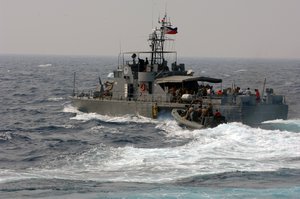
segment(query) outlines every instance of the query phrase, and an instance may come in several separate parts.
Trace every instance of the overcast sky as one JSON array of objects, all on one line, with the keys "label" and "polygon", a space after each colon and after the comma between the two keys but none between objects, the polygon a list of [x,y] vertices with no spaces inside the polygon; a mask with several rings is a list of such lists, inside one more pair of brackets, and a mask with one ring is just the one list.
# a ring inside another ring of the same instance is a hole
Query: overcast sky
[{"label": "overcast sky", "polygon": [[158,16],[163,17],[166,10],[174,26],[178,27],[178,34],[174,36],[176,40],[175,48],[180,56],[209,57],[284,58],[300,58],[300,0],[0,0],[0,54],[14,53],[21,54],[31,54],[94,55],[111,55],[115,56],[121,51],[127,51],[148,50],[147,38],[153,27],[157,26]]}]

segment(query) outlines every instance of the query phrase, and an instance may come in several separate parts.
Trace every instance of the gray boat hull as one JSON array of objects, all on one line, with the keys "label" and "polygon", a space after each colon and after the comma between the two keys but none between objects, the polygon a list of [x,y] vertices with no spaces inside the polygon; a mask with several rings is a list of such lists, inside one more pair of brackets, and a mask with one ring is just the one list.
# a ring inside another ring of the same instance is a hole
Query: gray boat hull
[{"label": "gray boat hull", "polygon": [[134,115],[139,115],[147,117],[152,117],[152,109],[153,103],[137,101],[129,101],[109,100],[89,99],[77,98],[73,98],[73,103],[78,109],[79,110],[83,112],[87,112],[98,113],[103,115],[118,116],[127,115],[125,114]]},{"label": "gray boat hull", "polygon": [[[128,114],[133,115],[138,115],[151,118],[154,118],[167,115],[171,117],[171,112],[173,108],[182,109],[191,104],[187,103],[175,103],[143,101],[133,101],[106,99],[99,99],[72,97],[73,104],[81,111],[84,112],[97,113],[102,115],[119,116]],[[242,104],[238,105],[225,105],[219,104],[217,107],[228,122],[240,122],[249,125],[258,125],[263,121],[279,119],[287,119],[288,113],[288,105],[284,104],[264,104],[246,105]],[[155,106],[157,106],[157,113],[155,110]]]}]

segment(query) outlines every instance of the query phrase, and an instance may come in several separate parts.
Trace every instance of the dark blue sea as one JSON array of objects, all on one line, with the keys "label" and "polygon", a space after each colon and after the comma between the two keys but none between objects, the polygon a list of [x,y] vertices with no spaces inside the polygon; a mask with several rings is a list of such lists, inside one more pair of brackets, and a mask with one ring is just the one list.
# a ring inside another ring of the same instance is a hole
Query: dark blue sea
[{"label": "dark blue sea", "polygon": [[300,60],[181,58],[178,62],[185,62],[187,69],[192,68],[196,75],[210,76],[223,79],[222,88],[230,87],[234,84],[242,88],[262,89],[266,77],[266,88],[273,88],[275,93],[285,95],[289,108],[289,120],[280,120],[268,121],[255,128],[238,123],[224,124],[212,129],[196,130],[188,130],[178,126],[172,118],[161,118],[157,120],[131,115],[120,117],[113,117],[91,113],[80,112],[72,105],[69,97],[73,90],[73,73],[76,72],[76,90],[87,90],[96,88],[99,75],[103,81],[118,64],[117,57],[6,55],[0,55],[0,62],[0,198],[18,198],[73,199],[122,198],[130,199],[145,198],[149,199],[190,198],[300,198]]}]

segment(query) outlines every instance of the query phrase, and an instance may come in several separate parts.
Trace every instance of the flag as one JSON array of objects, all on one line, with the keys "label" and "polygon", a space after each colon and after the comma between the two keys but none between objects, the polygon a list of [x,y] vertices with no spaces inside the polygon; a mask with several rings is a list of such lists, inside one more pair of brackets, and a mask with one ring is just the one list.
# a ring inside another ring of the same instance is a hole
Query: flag
[{"label": "flag", "polygon": [[170,27],[165,27],[165,34],[177,34],[178,32],[177,31],[177,27],[174,28]]}]

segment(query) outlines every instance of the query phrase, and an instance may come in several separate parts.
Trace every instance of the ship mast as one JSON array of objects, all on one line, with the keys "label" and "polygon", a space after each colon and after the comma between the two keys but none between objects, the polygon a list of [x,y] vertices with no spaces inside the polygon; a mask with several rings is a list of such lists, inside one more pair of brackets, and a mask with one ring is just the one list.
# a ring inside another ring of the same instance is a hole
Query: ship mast
[{"label": "ship mast", "polygon": [[[157,64],[159,65],[163,65],[165,60],[164,57],[164,52],[165,54],[164,47],[164,42],[167,40],[172,40],[167,38],[166,38],[165,34],[176,34],[177,32],[177,28],[172,28],[171,22],[167,20],[167,14],[165,14],[165,16],[158,22],[162,25],[161,26],[160,28],[155,28],[152,34],[151,33],[148,40],[152,43],[150,44],[151,50],[151,65]],[[174,31],[172,32],[169,31]]]}]

